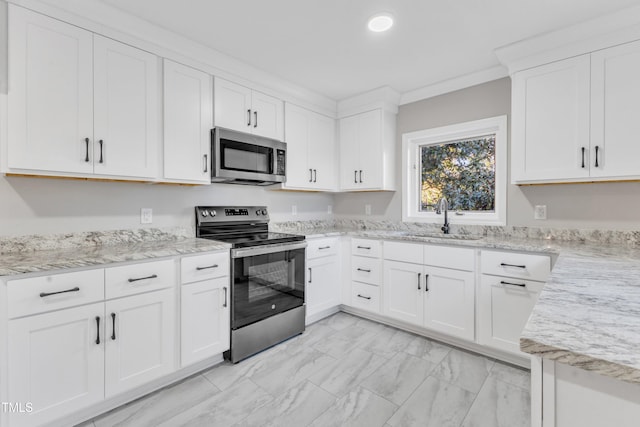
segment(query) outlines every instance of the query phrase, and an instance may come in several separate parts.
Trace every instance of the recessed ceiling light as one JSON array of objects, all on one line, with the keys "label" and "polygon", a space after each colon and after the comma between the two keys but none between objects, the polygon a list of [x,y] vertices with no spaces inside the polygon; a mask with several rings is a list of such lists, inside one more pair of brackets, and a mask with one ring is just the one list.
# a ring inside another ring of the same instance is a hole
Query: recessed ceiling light
[{"label": "recessed ceiling light", "polygon": [[380,13],[371,17],[368,22],[368,27],[370,31],[377,32],[383,32],[389,30],[393,25],[393,18],[391,14],[387,13]]}]

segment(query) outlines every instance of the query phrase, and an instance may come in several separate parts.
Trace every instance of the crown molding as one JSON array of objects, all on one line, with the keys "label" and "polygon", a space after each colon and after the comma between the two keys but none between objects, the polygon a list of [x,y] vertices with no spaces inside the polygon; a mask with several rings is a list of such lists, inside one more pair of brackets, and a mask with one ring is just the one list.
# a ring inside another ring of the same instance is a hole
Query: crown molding
[{"label": "crown molding", "polygon": [[337,103],[337,114],[338,118],[346,117],[379,108],[397,115],[401,94],[390,87],[385,86],[356,95],[342,100]]},{"label": "crown molding", "polygon": [[473,73],[446,80],[430,85],[407,92],[403,93],[400,99],[400,105],[404,105],[455,91],[502,78],[507,77],[508,73],[506,67],[500,65]]},{"label": "crown molding", "polygon": [[554,31],[542,34],[498,48],[494,51],[501,63],[507,67],[510,75],[519,71],[559,60],[587,53],[640,39],[640,5],[626,9]]},{"label": "crown molding", "polygon": [[94,0],[7,0],[7,2],[24,7],[133,46],[225,79],[230,80],[284,100],[292,102],[331,117],[336,116],[336,101],[327,97],[302,87],[201,44],[129,14],[107,4]]}]

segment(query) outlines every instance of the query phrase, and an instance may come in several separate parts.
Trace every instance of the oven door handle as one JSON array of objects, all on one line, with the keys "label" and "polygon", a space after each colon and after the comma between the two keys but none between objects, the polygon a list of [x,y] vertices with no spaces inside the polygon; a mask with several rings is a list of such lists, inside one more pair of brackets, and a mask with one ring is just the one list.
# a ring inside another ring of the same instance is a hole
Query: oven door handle
[{"label": "oven door handle", "polygon": [[245,248],[231,249],[231,258],[237,259],[238,258],[242,258],[259,255],[281,252],[298,249],[307,248],[307,241],[301,241],[301,242],[270,245],[261,246]]}]

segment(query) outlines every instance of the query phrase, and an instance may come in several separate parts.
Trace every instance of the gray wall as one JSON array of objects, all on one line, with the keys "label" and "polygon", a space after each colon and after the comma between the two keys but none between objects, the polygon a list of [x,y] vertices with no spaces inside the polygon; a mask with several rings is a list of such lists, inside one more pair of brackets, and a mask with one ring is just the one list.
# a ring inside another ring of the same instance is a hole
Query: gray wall
[{"label": "gray wall", "polygon": [[[570,184],[521,187],[509,184],[507,199],[507,225],[514,226],[571,228],[640,229],[640,183],[600,183],[596,184]],[[401,167],[401,137],[403,133],[507,114],[510,118],[511,84],[509,78],[505,78],[417,102],[401,106],[397,118],[397,153],[396,170],[397,182],[400,183]],[[372,206],[372,219],[401,220],[401,188],[399,184],[396,193],[358,193],[338,194],[335,198],[335,212],[338,217],[355,217],[364,215],[366,203]],[[547,220],[533,220],[533,206],[539,204],[547,205]]]},{"label": "gray wall", "polygon": [[[333,203],[333,196],[325,194],[274,191],[258,187],[224,184],[215,184],[205,187],[193,187],[128,183],[102,182],[15,177],[0,177],[0,236],[11,236],[36,233],[60,233],[80,231],[123,229],[150,227],[191,226],[194,220],[193,207],[197,205],[268,205],[271,219],[277,221],[328,218],[327,206]],[[153,225],[140,225],[140,208],[153,208]],[[291,207],[295,203],[299,215],[291,216]]]}]

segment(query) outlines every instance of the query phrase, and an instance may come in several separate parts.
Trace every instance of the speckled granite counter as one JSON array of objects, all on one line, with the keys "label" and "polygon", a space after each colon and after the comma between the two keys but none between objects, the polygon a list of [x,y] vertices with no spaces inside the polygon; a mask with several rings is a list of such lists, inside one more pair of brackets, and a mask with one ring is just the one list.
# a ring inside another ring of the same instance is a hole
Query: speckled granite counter
[{"label": "speckled granite counter", "polygon": [[342,235],[372,238],[452,245],[480,248],[550,253],[557,256],[550,279],[545,286],[521,336],[521,349],[525,352],[548,359],[571,365],[631,383],[640,383],[640,250],[637,245],[635,232],[621,232],[601,233],[583,242],[543,239],[515,238],[508,235],[480,237],[476,240],[446,239],[412,235],[412,231],[384,230],[356,230],[345,228],[320,227],[296,230],[309,238]]},{"label": "speckled granite counter", "polygon": [[[26,273],[41,272],[73,268],[95,266],[117,262],[136,261],[155,258],[229,249],[229,244],[216,241],[186,237],[187,233],[175,234],[154,229],[140,232],[127,230],[123,231],[82,233],[53,236],[27,236],[3,240],[0,245],[4,252],[0,254],[0,276],[12,276]],[[57,245],[61,249],[52,249]]]}]

